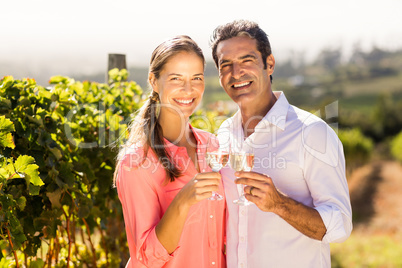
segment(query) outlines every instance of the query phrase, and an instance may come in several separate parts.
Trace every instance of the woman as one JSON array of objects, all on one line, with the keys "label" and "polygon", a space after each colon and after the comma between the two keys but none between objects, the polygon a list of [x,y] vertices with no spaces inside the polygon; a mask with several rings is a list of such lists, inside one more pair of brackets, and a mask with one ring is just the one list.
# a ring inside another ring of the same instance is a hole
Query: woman
[{"label": "woman", "polygon": [[115,177],[119,198],[122,204],[130,255],[128,267],[225,267],[224,246],[224,219],[225,201],[208,200],[214,190],[222,193],[219,173],[202,171],[210,171],[204,160],[205,145],[210,134],[192,127],[189,123],[189,118],[201,100],[204,90],[204,71],[205,61],[201,50],[195,42],[187,36],[179,36],[164,42],[155,49],[151,57],[149,77],[149,83],[152,88],[152,93],[131,125],[129,139],[120,152]]}]

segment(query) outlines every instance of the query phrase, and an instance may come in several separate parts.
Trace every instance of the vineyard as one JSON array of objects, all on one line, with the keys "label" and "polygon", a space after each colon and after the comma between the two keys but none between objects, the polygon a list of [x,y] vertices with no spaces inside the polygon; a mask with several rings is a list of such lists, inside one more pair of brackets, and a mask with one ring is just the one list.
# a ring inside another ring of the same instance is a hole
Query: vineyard
[{"label": "vineyard", "polygon": [[[109,84],[86,81],[82,82],[63,76],[50,77],[48,88],[37,85],[34,79],[15,80],[11,75],[0,79],[0,267],[123,267],[129,258],[121,207],[115,190],[112,185],[116,154],[119,146],[127,134],[127,127],[133,115],[147,96],[139,85],[132,81],[127,82],[128,71],[115,69],[110,72]],[[388,158],[401,162],[402,134],[395,133],[395,125],[388,125],[385,120],[371,128],[350,114],[347,121],[341,118],[338,134],[343,143],[349,175],[360,166],[370,162],[376,152],[385,152]],[[229,116],[229,112],[200,110],[191,118],[194,126],[213,132]],[[378,105],[378,118],[383,117],[385,112],[393,113],[385,97]],[[377,144],[387,144],[385,149]],[[387,142],[379,143],[380,137]]]},{"label": "vineyard", "polygon": [[120,263],[127,260],[126,242],[120,204],[115,190],[112,186],[112,175],[114,170],[117,141],[120,136],[124,136],[131,113],[141,105],[142,89],[133,82],[124,82],[128,72],[115,70],[111,74],[111,85],[87,82],[78,82],[65,77],[52,77],[49,82],[52,88],[45,88],[36,84],[34,79],[14,80],[10,75],[0,80],[0,99],[1,103],[0,128],[0,205],[0,250],[0,266],[4,267],[13,264],[17,267],[68,267],[118,267]]}]

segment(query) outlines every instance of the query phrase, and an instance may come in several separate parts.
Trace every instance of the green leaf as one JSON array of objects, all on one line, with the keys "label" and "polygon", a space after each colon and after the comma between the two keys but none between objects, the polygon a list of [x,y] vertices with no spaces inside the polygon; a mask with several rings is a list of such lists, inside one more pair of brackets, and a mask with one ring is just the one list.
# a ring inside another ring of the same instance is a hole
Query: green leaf
[{"label": "green leaf", "polygon": [[125,69],[121,69],[123,70],[120,70],[120,75],[122,80],[127,80],[128,76],[129,76],[129,72]]},{"label": "green leaf", "polygon": [[35,161],[33,157],[26,155],[22,155],[18,157],[14,165],[16,172],[24,172],[28,165],[33,164]]},{"label": "green leaf", "polygon": [[110,80],[114,81],[118,81],[119,71],[119,69],[118,68],[114,68],[110,70],[109,71],[108,73]]},{"label": "green leaf", "polygon": [[73,172],[72,174],[72,169],[73,167],[71,163],[62,162],[60,165],[58,177],[62,182],[66,184],[70,187],[73,187],[75,182]]},{"label": "green leaf", "polygon": [[12,108],[11,102],[10,100],[6,98],[0,97],[0,109],[11,110]]},{"label": "green leaf", "polygon": [[36,164],[32,164],[35,162],[34,157],[25,155],[20,155],[17,159],[15,163],[14,162],[15,172],[16,172],[20,174],[22,173],[28,175],[26,178],[28,184],[31,183],[35,186],[39,186],[44,185],[43,181],[40,179],[38,170],[38,166]]},{"label": "green leaf", "polygon": [[52,192],[46,192],[46,195],[49,199],[51,203],[53,208],[61,208],[60,197],[61,199],[61,189],[57,189],[56,191]]},{"label": "green leaf", "polygon": [[15,146],[12,134],[10,133],[1,133],[0,131],[0,146],[6,148],[4,147],[8,147],[14,150]]},{"label": "green leaf", "polygon": [[44,88],[41,87],[39,91],[39,97],[42,98],[51,99],[52,93],[48,90]]},{"label": "green leaf", "polygon": [[0,178],[4,179],[8,179],[11,174],[9,174],[9,173],[5,168],[1,167],[0,170]]},{"label": "green leaf", "polygon": [[8,119],[4,116],[0,116],[0,132],[11,132],[15,131],[14,125],[12,121]]},{"label": "green leaf", "polygon": [[29,267],[30,268],[41,268],[45,266],[45,262],[41,259],[36,259],[35,261],[31,261]]},{"label": "green leaf", "polygon": [[0,90],[3,91],[7,90],[14,82],[14,80],[13,76],[5,76],[0,82]]},{"label": "green leaf", "polygon": [[17,199],[17,204],[20,210],[23,211],[26,205],[26,198],[23,196],[21,196],[21,197]]},{"label": "green leaf", "polygon": [[[39,176],[38,167],[39,166],[35,164],[31,164],[33,165],[29,165],[25,170],[24,173],[29,176],[30,180],[29,182],[33,184],[35,186],[40,186],[44,185],[44,183]],[[28,181],[27,182],[28,184]]]},{"label": "green leaf", "polygon": [[30,196],[31,195],[39,195],[40,190],[40,186],[36,186],[32,184],[29,184],[28,187]]},{"label": "green leaf", "polygon": [[52,148],[48,147],[48,150],[55,156],[57,160],[60,160],[62,158],[62,154],[60,150],[57,148],[56,147]]},{"label": "green leaf", "polygon": [[62,76],[58,75],[60,76],[52,76],[49,81],[49,84],[67,83],[69,79],[70,78]]}]

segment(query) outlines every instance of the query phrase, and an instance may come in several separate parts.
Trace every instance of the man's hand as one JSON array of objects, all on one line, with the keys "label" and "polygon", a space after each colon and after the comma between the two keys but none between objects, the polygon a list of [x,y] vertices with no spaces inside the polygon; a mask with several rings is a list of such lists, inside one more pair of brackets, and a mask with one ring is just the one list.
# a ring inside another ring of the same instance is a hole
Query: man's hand
[{"label": "man's hand", "polygon": [[242,184],[246,185],[244,189],[246,199],[256,204],[259,209],[266,212],[275,212],[275,208],[283,202],[283,195],[276,188],[271,178],[267,175],[254,172],[236,172],[234,176],[241,177],[234,182],[237,184]]}]

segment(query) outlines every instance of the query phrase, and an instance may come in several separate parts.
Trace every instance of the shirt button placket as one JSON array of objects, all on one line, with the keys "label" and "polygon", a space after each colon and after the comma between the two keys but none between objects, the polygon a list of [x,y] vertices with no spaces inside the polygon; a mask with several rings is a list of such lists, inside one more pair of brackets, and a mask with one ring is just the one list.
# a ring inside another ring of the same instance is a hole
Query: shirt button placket
[{"label": "shirt button placket", "polygon": [[238,258],[239,266],[240,268],[247,267],[247,232],[248,226],[247,228],[248,223],[247,206],[239,206],[239,233],[238,254]]},{"label": "shirt button placket", "polygon": [[208,201],[208,208],[207,215],[209,215],[208,228],[209,251],[210,261],[210,266],[212,267],[216,267],[216,261],[218,257],[217,254],[217,235],[215,227],[216,225],[214,214],[215,212],[214,205],[213,207],[215,201]]}]

